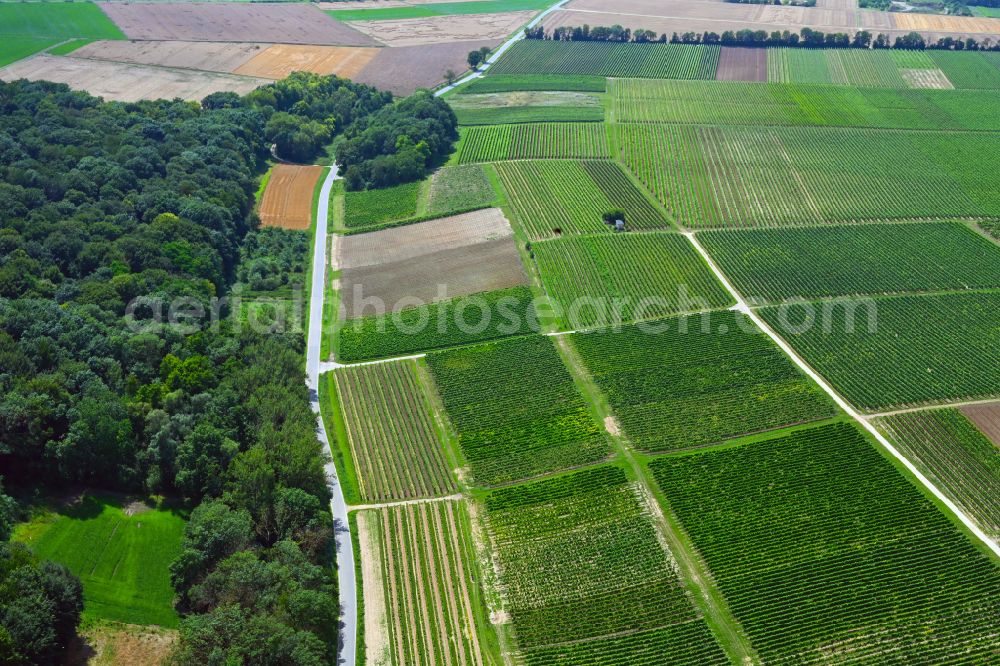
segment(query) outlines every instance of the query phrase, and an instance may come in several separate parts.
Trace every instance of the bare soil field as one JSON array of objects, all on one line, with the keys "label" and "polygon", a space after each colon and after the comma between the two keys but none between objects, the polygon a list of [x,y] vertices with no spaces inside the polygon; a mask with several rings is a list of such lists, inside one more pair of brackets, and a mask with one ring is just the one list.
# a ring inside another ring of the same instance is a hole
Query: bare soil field
[{"label": "bare soil field", "polygon": [[72,52],[72,57],[112,61],[135,64],[152,65],[228,73],[233,73],[236,69],[267,48],[268,44],[215,42],[159,41],[121,41],[103,40],[88,44]]},{"label": "bare soil field", "polygon": [[362,511],[357,513],[357,536],[359,545],[362,574],[362,585],[364,604],[364,639],[367,663],[380,664],[392,664],[388,617],[385,604],[382,569],[382,551],[378,533],[380,529],[379,514],[373,511]]},{"label": "bare soil field", "polygon": [[409,259],[342,271],[341,278],[342,301],[346,318],[354,318],[367,313],[363,311],[364,301],[355,294],[365,298],[379,298],[391,312],[413,305],[412,298],[427,303],[460,296],[529,284],[514,240],[508,237],[457,248],[437,251]]},{"label": "bare soil field", "polygon": [[369,233],[344,236],[338,244],[336,265],[343,270],[379,265],[412,259],[424,255],[449,249],[455,249],[489,241],[512,237],[513,233],[509,223],[499,208],[492,208]]},{"label": "bare soil field", "polygon": [[971,421],[975,424],[980,431],[998,447],[1000,447],[1000,402],[988,404],[962,407],[960,411]]},{"label": "bare soil field", "polygon": [[935,68],[933,69],[900,69],[900,73],[910,88],[945,89],[953,89],[954,87],[943,71]]},{"label": "bare soil field", "polygon": [[259,215],[263,226],[273,226],[295,230],[307,230],[311,224],[313,196],[316,184],[323,173],[323,168],[316,166],[299,166],[279,164],[274,167],[260,204]]},{"label": "bare soil field", "polygon": [[955,33],[978,34],[1000,34],[1000,19],[976,17],[946,16],[942,15],[899,13],[892,13],[892,18],[895,28],[907,31]]},{"label": "bare soil field", "polygon": [[817,0],[816,7],[822,9],[829,9],[850,10],[859,8],[857,0]]},{"label": "bare soil field", "polygon": [[296,71],[304,71],[324,75],[334,74],[338,76],[353,79],[373,60],[382,49],[365,47],[312,46],[301,45],[276,44],[257,54],[251,59],[235,69],[234,73],[244,75],[275,79],[281,79]]},{"label": "bare soil field", "polygon": [[41,54],[0,69],[0,80],[12,81],[17,79],[44,80],[68,84],[72,89],[84,91],[109,101],[131,101],[180,98],[186,100],[199,101],[213,92],[228,91],[243,95],[271,80],[227,74],[76,58],[52,56]]},{"label": "bare soil field", "polygon": [[495,48],[500,42],[500,38],[490,40],[466,41],[380,49],[371,62],[354,77],[355,81],[374,86],[401,96],[408,95],[418,88],[432,88],[445,81],[445,74],[449,69],[458,74],[468,69],[466,58],[469,52],[484,47]]},{"label": "bare soil field", "polygon": [[[356,0],[349,2],[320,2],[316,3],[317,7],[324,11],[397,8],[401,7],[418,6],[446,2],[450,2],[453,0]],[[464,2],[473,2],[482,0],[461,0]]]},{"label": "bare soil field", "polygon": [[767,59],[767,50],[755,48],[722,47],[717,72],[716,79],[722,81],[767,81],[768,76]]},{"label": "bare soil field", "polygon": [[279,43],[353,46],[376,46],[372,39],[337,21],[307,3],[263,4],[249,3],[106,3],[99,3],[104,11],[130,39],[147,40],[166,40]]},{"label": "bare soil field", "polygon": [[601,98],[594,94],[575,92],[523,91],[512,92],[477,94],[467,94],[456,97],[448,103],[455,109],[501,108],[531,106],[570,106],[579,107],[602,106]]},{"label": "bare soil field", "polygon": [[491,39],[501,39],[516,31],[535,15],[534,11],[445,16],[415,19],[366,21],[349,22],[349,25],[389,46],[405,46]]}]

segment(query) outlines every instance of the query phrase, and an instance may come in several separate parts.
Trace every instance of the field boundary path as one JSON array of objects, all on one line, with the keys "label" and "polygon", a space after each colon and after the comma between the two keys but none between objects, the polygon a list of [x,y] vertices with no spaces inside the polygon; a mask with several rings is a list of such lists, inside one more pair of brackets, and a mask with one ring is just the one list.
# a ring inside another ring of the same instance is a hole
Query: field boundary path
[{"label": "field boundary path", "polygon": [[[317,438],[330,450],[330,444],[320,412],[319,396],[320,352],[323,327],[323,307],[327,270],[327,236],[330,193],[334,182],[339,176],[337,166],[333,164],[325,177],[317,203],[316,224],[313,246],[310,316],[308,326],[306,368],[307,384],[310,391],[310,404],[317,418]],[[325,469],[331,493],[331,511],[333,516],[338,582],[340,622],[337,663],[347,666],[356,666],[357,612],[357,585],[355,571],[354,552],[348,520],[348,509],[334,463],[330,461]]]},{"label": "field boundary path", "polygon": [[481,65],[479,70],[472,72],[459,80],[440,89],[433,94],[437,97],[441,96],[461,85],[481,77],[485,71],[501,57],[510,48],[517,42],[524,39],[524,29],[534,27],[550,14],[562,8],[569,0],[561,0],[549,7],[534,18],[493,52],[491,56]]},{"label": "field boundary path", "polygon": [[723,285],[737,301],[737,310],[744,313],[782,349],[802,371],[820,386],[844,412],[861,425],[929,491],[959,519],[965,527],[988,547],[996,556],[1000,558],[1000,545],[992,539],[953,502],[943,493],[907,458],[892,445],[870,422],[868,418],[856,410],[843,398],[834,389],[821,375],[810,367],[803,358],[756,313],[747,304],[741,295],[733,286],[692,232],[683,232]]}]

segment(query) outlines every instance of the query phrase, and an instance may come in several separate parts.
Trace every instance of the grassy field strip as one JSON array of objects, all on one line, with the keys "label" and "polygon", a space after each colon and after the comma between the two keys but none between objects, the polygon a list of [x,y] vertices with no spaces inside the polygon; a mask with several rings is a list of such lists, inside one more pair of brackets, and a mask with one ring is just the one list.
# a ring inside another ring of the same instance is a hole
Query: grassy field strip
[{"label": "grassy field strip", "polygon": [[856,421],[914,476],[934,497],[948,508],[975,537],[982,541],[996,557],[1000,557],[1000,545],[991,538],[946,495],[939,489],[907,458],[861,414],[834,390],[830,384],[807,364],[790,345],[769,326],[760,315],[749,308],[746,303],[699,242],[693,233],[685,233],[698,251],[705,259],[717,277],[737,301],[740,310],[746,314],[793,360],[798,367],[818,384],[834,401],[843,410]]},{"label": "grassy field strip", "polygon": [[[702,615],[733,664],[756,664],[761,662],[749,642],[746,633],[729,608],[724,598],[714,582],[711,572],[674,515],[651,505],[657,529],[662,536],[677,568],[678,575],[689,594],[689,598]],[[597,386],[569,339],[560,335],[556,340],[557,348],[579,389],[601,422],[608,424],[615,424],[615,416],[605,396]],[[659,506],[666,506],[648,471],[637,459],[634,453],[625,443],[621,435],[610,431],[618,428],[612,427],[609,431],[609,437],[617,454],[626,461],[647,496],[659,499]]]}]

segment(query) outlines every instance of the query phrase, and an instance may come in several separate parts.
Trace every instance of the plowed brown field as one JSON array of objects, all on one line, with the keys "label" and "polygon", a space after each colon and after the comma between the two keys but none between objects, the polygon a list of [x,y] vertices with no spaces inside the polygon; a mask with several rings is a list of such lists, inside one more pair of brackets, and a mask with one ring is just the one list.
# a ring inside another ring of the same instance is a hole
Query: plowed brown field
[{"label": "plowed brown field", "polygon": [[282,165],[274,166],[260,205],[259,214],[263,226],[273,226],[295,230],[306,230],[311,226],[313,196],[316,184],[323,172],[323,167]]},{"label": "plowed brown field", "polygon": [[971,421],[976,425],[983,434],[1000,448],[1000,402],[990,404],[969,406],[961,408],[961,412]]},{"label": "plowed brown field", "polygon": [[418,88],[432,88],[445,81],[445,74],[449,69],[457,74],[467,70],[467,54],[482,47],[493,48],[499,44],[499,39],[387,48],[380,49],[374,58],[353,80],[373,86],[401,96],[408,95]]},{"label": "plowed brown field", "polygon": [[234,73],[281,80],[294,71],[303,71],[326,75],[334,74],[346,78],[353,78],[376,57],[381,49],[361,47],[313,46],[276,44],[259,53],[236,69]]},{"label": "plowed brown field", "polygon": [[716,77],[719,81],[767,81],[768,76],[767,61],[767,49],[757,48],[722,47]]},{"label": "plowed brown field", "polygon": [[454,15],[414,19],[363,21],[350,22],[350,25],[364,33],[390,46],[402,46],[504,38],[516,31],[536,14],[533,10],[532,11],[469,15]]}]

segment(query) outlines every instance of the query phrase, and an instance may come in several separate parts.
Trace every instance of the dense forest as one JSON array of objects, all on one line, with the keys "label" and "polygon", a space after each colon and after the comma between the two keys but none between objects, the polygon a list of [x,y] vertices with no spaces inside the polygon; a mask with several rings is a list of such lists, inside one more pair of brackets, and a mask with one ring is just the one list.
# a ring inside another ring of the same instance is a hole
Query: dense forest
[{"label": "dense forest", "polygon": [[[331,564],[332,523],[324,467],[327,455],[318,443],[304,379],[302,333],[254,333],[230,317],[207,317],[238,280],[251,289],[283,288],[299,271],[288,258],[302,255],[302,242],[255,230],[254,192],[273,143],[280,154],[312,159],[336,136],[354,126],[352,141],[379,133],[379,121],[365,121],[372,113],[393,125],[378,136],[392,138],[391,145],[360,150],[360,164],[411,150],[438,156],[452,147],[425,132],[451,136],[427,118],[406,127],[385,109],[406,109],[386,94],[333,77],[296,75],[242,97],[216,93],[200,104],[177,101],[106,103],[61,85],[28,82],[0,83],[0,472],[12,496],[80,487],[173,498],[191,510],[179,558],[170,566],[177,607],[183,614],[177,664],[322,664],[332,660],[338,623]],[[28,619],[24,604],[4,604],[0,617],[0,662],[47,663],[73,633],[80,616],[79,581],[56,564],[40,562],[20,543],[0,545],[0,600],[23,599],[39,611]],[[6,541],[19,508],[0,492],[0,536]],[[179,302],[180,321],[167,320]]]}]

